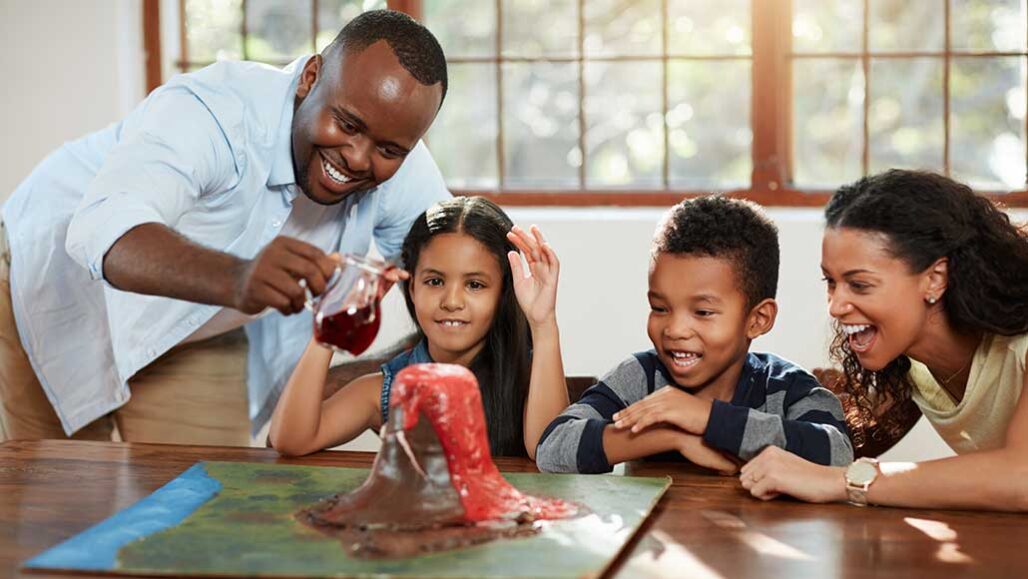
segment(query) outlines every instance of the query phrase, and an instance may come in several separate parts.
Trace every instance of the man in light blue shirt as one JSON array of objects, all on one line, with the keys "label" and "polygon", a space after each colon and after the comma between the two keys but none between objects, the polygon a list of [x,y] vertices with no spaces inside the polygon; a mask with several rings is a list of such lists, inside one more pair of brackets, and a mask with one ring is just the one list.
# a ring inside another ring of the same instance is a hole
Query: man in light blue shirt
[{"label": "man in light blue shirt", "polygon": [[[42,438],[78,434],[90,439],[109,436],[112,417],[126,440],[226,444],[245,443],[248,427],[233,408],[249,412],[255,430],[271,415],[278,393],[310,338],[312,321],[303,308],[303,280],[317,295],[335,268],[330,252],[367,253],[372,240],[387,259],[395,258],[411,222],[430,205],[449,196],[436,165],[420,140],[440,108],[447,86],[445,57],[431,32],[400,12],[372,11],[355,18],[322,54],[301,58],[282,70],[252,63],[224,62],[175,78],[155,91],[121,122],[63,146],[44,160],[3,205],[10,292],[0,291],[0,420],[8,438]],[[209,358],[197,365],[204,352],[232,352],[230,336],[246,325],[249,408],[242,390],[225,384],[244,380],[242,371],[225,375],[231,359]]]}]

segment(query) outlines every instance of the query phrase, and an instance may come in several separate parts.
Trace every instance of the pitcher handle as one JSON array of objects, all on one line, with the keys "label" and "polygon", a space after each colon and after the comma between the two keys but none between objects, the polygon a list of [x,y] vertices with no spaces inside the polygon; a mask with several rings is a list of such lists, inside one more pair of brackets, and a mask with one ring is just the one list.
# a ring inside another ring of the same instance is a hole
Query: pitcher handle
[{"label": "pitcher handle", "polygon": [[[315,302],[316,299],[311,292],[308,286],[307,280],[305,278],[301,278],[298,283],[303,289],[305,293],[305,297],[304,308],[313,313],[316,305]],[[342,265],[337,265],[332,275],[326,284],[325,292],[327,292],[336,283],[337,283],[342,273]]]}]

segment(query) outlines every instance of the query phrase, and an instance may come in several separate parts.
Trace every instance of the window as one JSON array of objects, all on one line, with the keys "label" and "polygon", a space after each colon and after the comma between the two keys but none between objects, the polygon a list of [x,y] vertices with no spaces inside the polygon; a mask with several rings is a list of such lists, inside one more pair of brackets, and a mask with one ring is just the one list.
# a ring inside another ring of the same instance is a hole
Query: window
[{"label": "window", "polygon": [[232,59],[253,60],[281,66],[291,62],[300,55],[318,52],[328,45],[345,23],[365,10],[386,8],[386,0],[177,0],[180,7],[180,36],[179,53],[174,66],[180,71],[196,70],[219,60]]},{"label": "window", "polygon": [[891,167],[930,168],[944,171],[985,190],[1017,190],[1025,188],[1026,168],[1025,130],[1026,16],[1023,0],[938,0],[911,2],[896,0],[847,1],[793,0],[794,149],[794,182],[800,186],[828,186]]},{"label": "window", "polygon": [[767,205],[821,205],[835,186],[889,167],[925,168],[948,173],[1015,206],[1028,206],[1026,137],[1028,98],[1028,11],[1023,0],[721,0],[715,3],[677,0],[164,0],[161,16],[177,19],[174,71],[193,70],[221,58],[246,58],[280,65],[325,46],[345,22],[363,10],[386,7],[403,10],[424,21],[441,41],[450,63],[450,93],[426,139],[454,191],[488,195],[506,204],[579,205],[666,205],[687,195],[717,190],[745,195]]},{"label": "window", "polygon": [[454,187],[507,191],[578,191],[603,190],[657,191],[747,186],[751,174],[750,83],[751,58],[749,0],[665,3],[660,0],[508,0],[469,3],[458,0],[425,1],[424,22],[437,34],[447,54],[455,91],[427,137],[445,174],[454,175]]}]

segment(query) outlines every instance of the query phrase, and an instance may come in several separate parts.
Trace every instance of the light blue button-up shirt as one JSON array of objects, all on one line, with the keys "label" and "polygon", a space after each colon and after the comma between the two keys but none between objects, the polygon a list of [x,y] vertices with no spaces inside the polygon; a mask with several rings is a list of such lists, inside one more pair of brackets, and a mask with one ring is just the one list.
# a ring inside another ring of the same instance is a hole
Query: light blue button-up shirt
[{"label": "light blue button-up shirt", "polygon": [[[124,233],[141,223],[159,222],[206,246],[250,259],[275,237],[288,218],[297,195],[291,152],[291,128],[295,87],[306,56],[283,69],[242,62],[224,62],[173,79],[155,91],[121,122],[65,145],[46,158],[15,191],[2,209],[11,247],[11,291],[15,317],[23,347],[67,434],[126,403],[130,395],[127,382],[133,375],[207,323],[221,307],[120,291],[103,281],[103,256]],[[412,221],[435,202],[449,197],[442,176],[423,143],[417,145],[392,178],[371,192],[347,198],[330,218],[321,220],[302,237],[324,250],[366,254],[373,239],[384,257],[394,260]],[[311,335],[311,318],[306,312],[285,318],[276,312],[247,324],[250,407],[255,431],[268,419],[281,390]]]}]

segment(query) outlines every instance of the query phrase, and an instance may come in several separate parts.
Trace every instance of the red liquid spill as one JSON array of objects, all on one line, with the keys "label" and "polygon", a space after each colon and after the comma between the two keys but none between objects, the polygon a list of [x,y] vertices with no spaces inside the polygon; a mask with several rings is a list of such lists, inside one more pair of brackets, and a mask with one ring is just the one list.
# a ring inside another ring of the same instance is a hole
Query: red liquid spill
[{"label": "red liquid spill", "polygon": [[451,482],[460,497],[467,520],[474,522],[501,519],[558,519],[573,516],[577,510],[575,506],[562,500],[538,498],[523,494],[502,478],[491,457],[480,392],[474,375],[464,367],[446,364],[417,364],[404,369],[398,374],[392,387],[390,407],[399,406],[403,412],[403,428],[406,432],[416,425],[422,412],[428,418],[441,443],[447,459]]},{"label": "red liquid spill", "polygon": [[354,355],[358,355],[365,351],[374,340],[380,327],[381,319],[380,307],[377,302],[373,305],[369,305],[350,313],[345,310],[331,316],[322,317],[320,325],[315,319],[314,334],[317,341],[348,351]]}]

